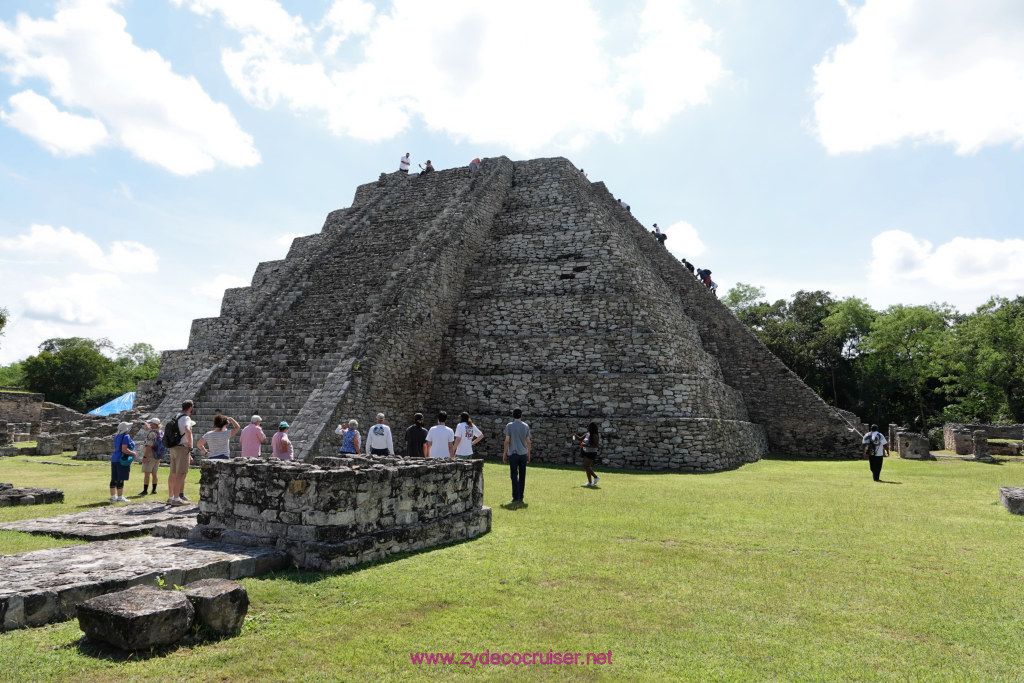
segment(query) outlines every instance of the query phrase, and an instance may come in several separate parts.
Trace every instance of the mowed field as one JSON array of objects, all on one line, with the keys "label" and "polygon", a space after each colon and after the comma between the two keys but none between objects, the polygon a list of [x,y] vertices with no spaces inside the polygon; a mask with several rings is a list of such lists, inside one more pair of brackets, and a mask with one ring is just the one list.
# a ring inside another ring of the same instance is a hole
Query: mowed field
[{"label": "mowed field", "polygon": [[[507,468],[495,462],[485,465],[485,503],[493,508],[493,531],[480,538],[334,574],[291,571],[245,580],[252,604],[241,635],[125,657],[82,644],[76,621],[0,634],[0,680],[385,680],[406,679],[562,680],[1021,680],[1024,676],[1024,517],[1011,515],[997,502],[999,485],[1024,485],[1024,465],[1011,461],[990,465],[953,460],[918,462],[888,458],[879,484],[871,481],[867,462],[772,459],[710,476],[601,471],[600,488],[589,489],[579,468],[530,467],[523,509],[503,508],[511,494]],[[107,500],[105,463],[63,467],[39,463],[71,460],[54,456],[0,460],[0,481],[65,489],[65,504],[0,510],[1,521],[79,511]],[[0,531],[0,553],[9,554],[69,542]],[[479,654],[527,653],[530,664],[482,664]],[[415,653],[452,653],[461,664],[413,663]],[[554,653],[581,653],[577,663],[553,665]],[[140,490],[139,472],[134,470],[125,494]],[[586,653],[605,653],[604,664],[586,663]],[[187,493],[197,494],[198,472],[191,473]]]}]

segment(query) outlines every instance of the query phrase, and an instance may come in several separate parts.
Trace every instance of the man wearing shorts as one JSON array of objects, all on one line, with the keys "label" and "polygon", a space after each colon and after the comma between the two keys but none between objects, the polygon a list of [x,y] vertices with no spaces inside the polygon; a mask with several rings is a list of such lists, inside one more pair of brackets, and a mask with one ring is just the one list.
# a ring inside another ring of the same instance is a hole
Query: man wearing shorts
[{"label": "man wearing shorts", "polygon": [[176,506],[185,505],[186,501],[182,499],[186,477],[192,460],[191,453],[193,446],[192,421],[190,416],[194,409],[194,404],[192,400],[187,400],[182,403],[182,411],[176,418],[181,439],[179,445],[170,448],[170,473],[168,477],[168,505]]}]

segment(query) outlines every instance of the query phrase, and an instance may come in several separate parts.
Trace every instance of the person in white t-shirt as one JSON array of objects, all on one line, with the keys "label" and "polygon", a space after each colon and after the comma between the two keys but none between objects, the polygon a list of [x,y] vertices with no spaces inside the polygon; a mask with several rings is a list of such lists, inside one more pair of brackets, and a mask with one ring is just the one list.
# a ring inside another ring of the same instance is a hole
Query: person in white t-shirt
[{"label": "person in white t-shirt", "polygon": [[470,459],[473,455],[473,446],[481,440],[484,435],[475,425],[467,412],[460,413],[460,421],[455,431],[455,457],[462,459]]},{"label": "person in white t-shirt", "polygon": [[411,166],[410,153],[407,152],[400,160],[400,166],[399,171],[402,173],[407,175]]},{"label": "person in white t-shirt", "polygon": [[391,431],[388,425],[384,424],[385,416],[383,413],[378,413],[376,417],[376,423],[369,428],[365,442],[366,455],[395,455],[394,451],[392,435]]},{"label": "person in white t-shirt", "polygon": [[888,457],[889,453],[888,441],[879,431],[878,425],[872,423],[869,433],[864,435],[862,439],[863,449],[863,453],[862,457],[869,459],[869,464],[873,479],[876,482],[880,481],[880,474],[882,469],[884,457]]},{"label": "person in white t-shirt", "polygon": [[424,458],[455,458],[455,453],[454,443],[455,437],[453,430],[446,425],[447,413],[441,410],[437,416],[438,424],[431,428],[427,433],[424,451]]}]

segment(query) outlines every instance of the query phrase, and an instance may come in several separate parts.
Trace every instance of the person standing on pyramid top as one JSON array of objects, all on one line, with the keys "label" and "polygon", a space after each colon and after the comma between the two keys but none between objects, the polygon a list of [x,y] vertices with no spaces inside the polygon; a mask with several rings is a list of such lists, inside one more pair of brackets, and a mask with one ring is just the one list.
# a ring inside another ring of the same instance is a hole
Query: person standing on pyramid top
[{"label": "person standing on pyramid top", "polygon": [[407,152],[400,160],[400,165],[399,172],[408,175],[409,170],[411,165],[410,154],[411,153]]}]

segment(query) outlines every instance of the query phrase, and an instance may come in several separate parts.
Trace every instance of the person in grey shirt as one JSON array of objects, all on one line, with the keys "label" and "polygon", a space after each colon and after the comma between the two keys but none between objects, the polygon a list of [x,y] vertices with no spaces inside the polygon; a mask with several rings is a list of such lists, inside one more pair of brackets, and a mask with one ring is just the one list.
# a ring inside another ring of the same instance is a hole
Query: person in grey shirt
[{"label": "person in grey shirt", "polygon": [[524,495],[526,471],[526,465],[531,461],[531,446],[530,429],[528,425],[522,421],[522,409],[516,408],[513,412],[513,422],[508,423],[504,430],[505,437],[503,453],[503,463],[509,464],[512,487],[512,504],[522,504]]}]

